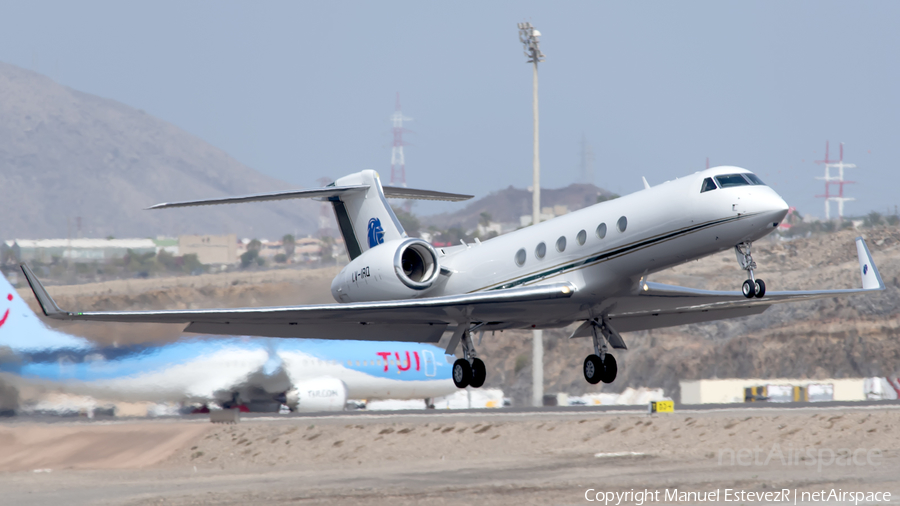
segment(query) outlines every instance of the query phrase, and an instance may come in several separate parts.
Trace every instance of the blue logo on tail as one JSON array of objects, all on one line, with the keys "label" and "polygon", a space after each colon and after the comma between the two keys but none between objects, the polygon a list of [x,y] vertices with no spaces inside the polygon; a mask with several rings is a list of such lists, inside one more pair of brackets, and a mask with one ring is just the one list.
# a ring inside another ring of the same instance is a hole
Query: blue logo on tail
[{"label": "blue logo on tail", "polygon": [[868,270],[868,266],[866,263],[863,268],[863,274],[866,275]]},{"label": "blue logo on tail", "polygon": [[368,244],[370,248],[372,248],[384,242],[384,231],[379,218],[371,218],[368,223]]}]

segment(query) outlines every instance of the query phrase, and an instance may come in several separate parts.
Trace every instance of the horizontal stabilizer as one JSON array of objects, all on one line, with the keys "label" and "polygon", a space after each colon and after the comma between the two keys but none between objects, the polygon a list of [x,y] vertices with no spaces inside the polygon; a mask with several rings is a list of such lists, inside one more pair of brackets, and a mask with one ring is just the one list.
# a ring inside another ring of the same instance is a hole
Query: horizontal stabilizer
[{"label": "horizontal stabilizer", "polygon": [[331,197],[339,197],[346,194],[365,192],[369,187],[365,185],[358,186],[328,187],[267,193],[211,199],[156,204],[146,209],[158,209],[226,204],[294,199],[311,198],[327,199]]},{"label": "horizontal stabilizer", "polygon": [[474,197],[471,195],[458,194],[426,190],[414,189],[402,187],[396,187],[384,186],[383,188],[385,197],[390,198],[414,200],[425,200],[446,201],[455,202],[467,200]]},{"label": "horizontal stabilizer", "polygon": [[[364,192],[369,189],[369,185],[354,185],[352,186],[333,186],[318,188],[265,193],[240,196],[156,204],[148,208],[149,210],[172,208],[268,201],[311,198],[318,199],[327,199],[344,195]],[[473,195],[466,195],[400,187],[383,187],[385,197],[398,199],[448,201],[454,202],[471,199]]]}]

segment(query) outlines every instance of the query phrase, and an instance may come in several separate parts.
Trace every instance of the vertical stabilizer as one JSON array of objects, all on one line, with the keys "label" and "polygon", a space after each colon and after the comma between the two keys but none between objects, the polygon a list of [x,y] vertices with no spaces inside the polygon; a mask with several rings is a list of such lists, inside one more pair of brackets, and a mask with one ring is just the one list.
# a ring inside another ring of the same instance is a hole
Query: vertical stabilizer
[{"label": "vertical stabilizer", "polygon": [[369,186],[365,192],[346,194],[329,198],[333,205],[339,227],[351,260],[368,250],[384,242],[408,237],[387,201],[378,174],[373,170],[365,170],[336,180],[333,186]]},{"label": "vertical stabilizer", "polygon": [[0,273],[0,347],[10,348],[17,352],[31,352],[48,351],[56,349],[86,349],[92,347],[87,340],[50,329],[44,325],[5,277]]}]

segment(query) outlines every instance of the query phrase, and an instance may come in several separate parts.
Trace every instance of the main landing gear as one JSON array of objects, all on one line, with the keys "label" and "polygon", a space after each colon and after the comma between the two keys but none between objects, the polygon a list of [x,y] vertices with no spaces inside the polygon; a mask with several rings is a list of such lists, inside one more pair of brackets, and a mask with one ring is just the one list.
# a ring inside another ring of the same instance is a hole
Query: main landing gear
[{"label": "main landing gear", "polygon": [[762,298],[766,292],[766,286],[763,280],[755,278],[753,271],[756,267],[756,263],[752,258],[750,242],[743,242],[735,246],[735,254],[741,269],[746,270],[749,275],[749,279],[745,280],[742,286],[742,292],[745,297],[749,299],[755,298]]},{"label": "main landing gear", "polygon": [[586,381],[591,384],[596,384],[600,382],[608,383],[612,383],[615,379],[617,375],[617,364],[614,356],[608,353],[607,341],[612,330],[604,321],[593,320],[591,324],[594,354],[586,357],[583,366],[583,371]]},{"label": "main landing gear", "polygon": [[473,329],[469,329],[464,332],[461,339],[463,358],[458,359],[454,362],[452,370],[452,375],[454,383],[458,388],[465,388],[468,386],[475,388],[480,388],[484,384],[486,377],[486,368],[484,362],[475,355],[477,355],[471,335]]}]

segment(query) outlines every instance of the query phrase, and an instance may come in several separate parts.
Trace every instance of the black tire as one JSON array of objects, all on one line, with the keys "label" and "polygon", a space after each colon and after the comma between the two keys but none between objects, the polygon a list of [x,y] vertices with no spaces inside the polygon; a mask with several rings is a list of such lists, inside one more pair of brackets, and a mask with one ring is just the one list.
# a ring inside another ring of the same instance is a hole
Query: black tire
[{"label": "black tire", "polygon": [[583,371],[585,379],[588,383],[593,384],[599,383],[605,374],[603,364],[599,356],[593,354],[586,357],[583,366]]},{"label": "black tire", "polygon": [[472,369],[468,361],[464,359],[457,359],[453,365],[452,373],[454,384],[459,388],[465,388],[470,384],[472,377]]},{"label": "black tire", "polygon": [[617,364],[616,360],[613,355],[607,353],[603,362],[604,366],[604,374],[602,380],[603,382],[608,384],[613,382],[616,378],[617,374]]},{"label": "black tire", "polygon": [[486,379],[486,368],[484,362],[478,358],[474,358],[471,365],[472,375],[469,385],[474,388],[478,388],[482,387]]},{"label": "black tire", "polygon": [[745,297],[749,299],[755,297],[755,283],[748,279],[743,283],[742,288],[742,292]]},{"label": "black tire", "polygon": [[759,278],[756,282],[755,298],[763,298],[766,292],[766,286],[764,281]]}]

